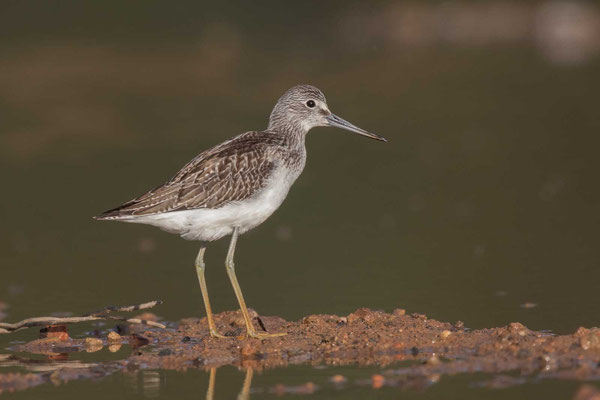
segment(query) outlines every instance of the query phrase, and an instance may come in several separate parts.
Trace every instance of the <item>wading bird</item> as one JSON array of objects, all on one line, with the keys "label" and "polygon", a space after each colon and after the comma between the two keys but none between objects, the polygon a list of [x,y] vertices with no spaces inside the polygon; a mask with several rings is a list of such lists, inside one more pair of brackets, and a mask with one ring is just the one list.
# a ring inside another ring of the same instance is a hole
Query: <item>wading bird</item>
[{"label": "wading bird", "polygon": [[315,127],[326,126],[338,127],[367,137],[382,141],[386,139],[357,127],[330,112],[324,94],[314,86],[300,84],[290,89],[281,96],[271,113],[267,130],[247,132],[203,152],[188,163],[168,182],[114,209],[107,211],[95,218],[99,220],[111,220],[152,225],[190,240],[196,240],[202,242],[195,264],[206,311],[210,334],[214,337],[225,337],[217,331],[212,314],[204,273],[205,269],[204,256],[207,243],[231,234],[231,239],[225,263],[227,272],[243,314],[248,336],[258,338],[284,335],[257,332],[252,323],[234,270],[234,254],[238,236],[261,224],[278,208],[286,197],[291,186],[302,172],[306,159],[305,137],[309,130]]}]

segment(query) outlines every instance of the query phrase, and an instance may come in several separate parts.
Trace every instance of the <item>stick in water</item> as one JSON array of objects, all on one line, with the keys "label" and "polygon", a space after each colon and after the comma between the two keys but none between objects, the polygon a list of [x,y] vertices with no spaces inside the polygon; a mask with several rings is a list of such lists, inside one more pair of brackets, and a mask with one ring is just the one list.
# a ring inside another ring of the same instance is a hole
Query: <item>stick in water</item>
[{"label": "stick in water", "polygon": [[13,324],[0,322],[0,334],[13,332],[22,329],[39,326],[67,324],[99,320],[116,320],[130,323],[141,324],[166,329],[165,325],[152,321],[135,318],[127,318],[109,314],[113,312],[130,312],[147,309],[162,304],[162,301],[157,300],[136,305],[122,306],[109,306],[99,311],[88,313],[78,317],[39,317],[29,318]]}]

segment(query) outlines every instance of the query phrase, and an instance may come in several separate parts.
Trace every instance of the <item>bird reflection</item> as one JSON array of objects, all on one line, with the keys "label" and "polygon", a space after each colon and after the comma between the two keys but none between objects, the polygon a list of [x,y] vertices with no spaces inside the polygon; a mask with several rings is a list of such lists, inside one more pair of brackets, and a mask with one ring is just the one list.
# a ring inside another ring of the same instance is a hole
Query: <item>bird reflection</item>
[{"label": "bird reflection", "polygon": [[[250,400],[250,392],[251,384],[253,376],[253,368],[249,366],[246,370],[246,374],[244,380],[241,390],[237,396],[237,400]],[[216,375],[217,367],[210,368],[209,383],[206,395],[206,400],[213,400],[215,391]]]}]

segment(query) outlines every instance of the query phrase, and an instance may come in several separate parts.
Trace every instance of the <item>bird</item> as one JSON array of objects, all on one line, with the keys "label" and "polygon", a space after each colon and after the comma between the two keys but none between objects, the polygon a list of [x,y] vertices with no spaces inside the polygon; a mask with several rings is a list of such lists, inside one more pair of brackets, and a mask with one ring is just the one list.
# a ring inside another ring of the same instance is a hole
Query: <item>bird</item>
[{"label": "bird", "polygon": [[311,85],[297,85],[286,91],[277,101],[270,115],[267,129],[260,131],[248,131],[202,152],[185,165],[167,182],[134,199],[94,217],[98,220],[110,220],[151,225],[171,233],[179,234],[183,239],[200,241],[200,248],[195,261],[195,267],[204,303],[210,336],[218,338],[226,338],[217,329],[210,304],[205,277],[205,264],[204,259],[207,243],[226,237],[231,236],[225,263],[226,270],[232,285],[244,319],[247,336],[260,339],[285,335],[285,331],[281,333],[258,332],[253,325],[235,272],[234,257],[238,237],[264,222],[282,204],[290,189],[305,167],[306,157],[305,137],[313,127],[337,127],[366,137],[385,142],[385,138],[362,129],[339,117],[330,111],[325,97],[321,90]]}]

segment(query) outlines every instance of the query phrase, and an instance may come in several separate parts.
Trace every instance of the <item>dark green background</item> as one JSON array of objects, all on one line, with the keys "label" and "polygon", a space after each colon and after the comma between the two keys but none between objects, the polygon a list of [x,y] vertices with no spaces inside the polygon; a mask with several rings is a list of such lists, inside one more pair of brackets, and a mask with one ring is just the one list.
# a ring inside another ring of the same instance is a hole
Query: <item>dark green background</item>
[{"label": "dark green background", "polygon": [[[386,145],[326,127],[312,130],[307,139],[308,164],[283,205],[267,222],[239,239],[236,267],[249,304],[261,313],[295,319],[311,313],[347,314],[360,307],[417,312],[445,321],[462,320],[470,328],[492,327],[518,320],[529,327],[563,333],[598,324],[600,204],[598,145],[600,68],[598,31],[591,31],[591,44],[578,38],[566,45],[551,34],[564,16],[576,27],[590,25],[552,3],[470,2],[355,3],[327,2],[204,3],[200,2],[3,2],[0,8],[0,269],[0,300],[9,304],[8,320],[65,311],[80,313],[111,304],[126,304],[161,298],[166,303],[155,311],[167,320],[204,315],[193,263],[199,245],[149,227],[92,221],[91,217],[164,182],[197,153],[241,132],[264,128],[274,102],[288,88],[301,82],[322,88],[334,113],[390,139]],[[208,247],[208,288],[216,312],[237,306],[224,271],[226,240]],[[49,391],[63,397],[88,383],[75,383]],[[596,3],[577,3],[585,15],[599,15]],[[11,338],[30,339],[32,331]],[[465,395],[480,396],[464,385]],[[543,390],[557,394],[554,383]],[[492,30],[484,18],[498,22]]]}]

